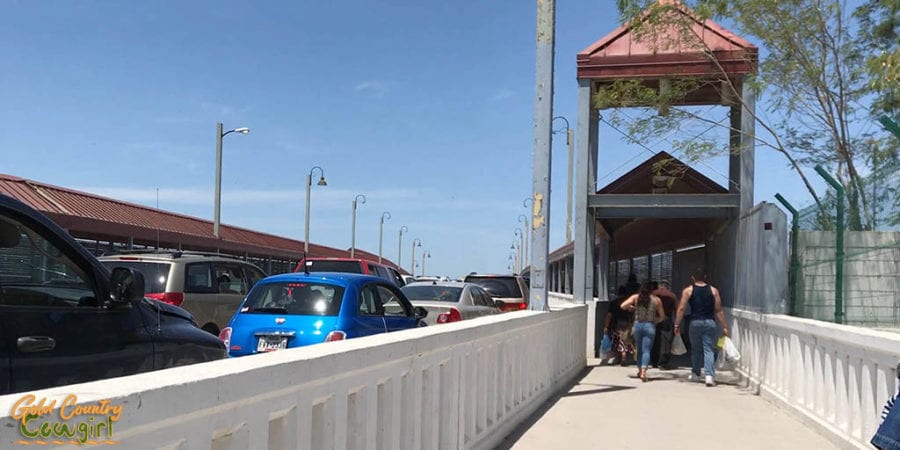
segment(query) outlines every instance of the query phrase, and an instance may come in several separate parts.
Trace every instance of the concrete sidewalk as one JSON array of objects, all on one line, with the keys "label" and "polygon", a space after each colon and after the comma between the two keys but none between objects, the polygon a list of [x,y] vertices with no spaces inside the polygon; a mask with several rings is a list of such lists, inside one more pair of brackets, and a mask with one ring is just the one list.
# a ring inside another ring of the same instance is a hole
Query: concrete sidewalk
[{"label": "concrete sidewalk", "polygon": [[595,359],[586,375],[566,393],[552,399],[508,438],[500,448],[522,450],[559,448],[564,449],[651,449],[679,450],[716,449],[730,450],[750,449],[830,450],[838,447],[816,434],[791,415],[746,389],[738,386],[736,376],[729,371],[718,374],[719,385],[712,387],[688,382],[689,369],[663,371],[652,369],[648,372],[648,383],[636,378],[637,367],[599,366]]}]

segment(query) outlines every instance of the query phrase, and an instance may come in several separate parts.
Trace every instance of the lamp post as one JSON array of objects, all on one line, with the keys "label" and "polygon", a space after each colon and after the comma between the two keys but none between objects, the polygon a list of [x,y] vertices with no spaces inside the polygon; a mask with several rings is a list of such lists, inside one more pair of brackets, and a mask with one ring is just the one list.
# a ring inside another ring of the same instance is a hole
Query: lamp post
[{"label": "lamp post", "polygon": [[519,239],[519,253],[520,265],[519,270],[523,272],[528,262],[526,253],[525,234],[520,228],[516,228],[514,233]]},{"label": "lamp post", "polygon": [[519,215],[518,220],[524,225],[525,232],[523,236],[524,244],[524,259],[526,263],[531,260],[529,260],[529,239],[526,238],[529,228],[529,221],[526,215]]},{"label": "lamp post", "polygon": [[[526,259],[530,266],[530,261],[528,258],[532,252],[528,251],[530,250],[533,214],[533,210],[529,209],[526,215],[528,222],[526,226],[526,232],[525,247]],[[529,202],[532,207],[534,204],[534,200],[529,197],[523,200],[523,207],[529,208]]]},{"label": "lamp post", "polygon": [[[565,117],[557,116],[552,120],[561,119],[565,122],[566,138],[568,150],[567,161],[567,185],[566,219],[565,240],[566,244],[572,241],[572,217],[573,205],[572,207],[573,197],[572,193],[573,187],[573,173],[574,143],[574,130],[571,129],[568,121]],[[553,135],[557,132],[553,130]]]},{"label": "lamp post", "polygon": [[422,255],[421,272],[421,276],[425,276],[425,265],[426,257],[429,258],[431,257],[430,252],[429,250],[425,250]]},{"label": "lamp post", "polygon": [[383,233],[383,229],[384,221],[391,218],[390,212],[384,211],[380,219],[379,236],[378,262],[381,263],[382,261],[382,249]]},{"label": "lamp post", "polygon": [[306,194],[305,217],[304,251],[304,255],[307,256],[309,252],[309,239],[310,217],[310,198],[313,174],[316,169],[318,169],[320,173],[320,178],[316,185],[321,186],[328,186],[324,176],[324,172],[322,168],[318,166],[314,166],[307,175],[306,180]]},{"label": "lamp post", "polygon": [[356,215],[358,200],[361,199],[361,203],[366,204],[366,199],[365,195],[361,194],[357,194],[352,203],[352,231],[351,250],[350,257],[353,258],[355,257],[355,243],[356,221]]},{"label": "lamp post", "polygon": [[398,257],[396,263],[398,267],[401,267],[402,263],[401,264],[402,258],[402,240],[403,232],[408,230],[409,229],[405,226],[401,226],[399,231],[398,246]]},{"label": "lamp post", "polygon": [[515,256],[514,273],[518,273],[520,271],[521,259],[520,261],[521,255],[521,248],[519,244],[519,240],[514,240],[511,245],[510,250],[515,250]]},{"label": "lamp post", "polygon": [[416,263],[415,262],[415,250],[416,246],[421,247],[421,242],[419,238],[415,238],[412,243],[411,260],[411,269],[410,273],[414,276]]},{"label": "lamp post", "polygon": [[246,127],[236,128],[223,133],[223,123],[217,123],[216,136],[216,164],[215,197],[214,224],[213,233],[215,238],[219,239],[221,200],[221,183],[222,161],[222,143],[224,136],[234,132],[245,134],[249,133],[250,129]]}]

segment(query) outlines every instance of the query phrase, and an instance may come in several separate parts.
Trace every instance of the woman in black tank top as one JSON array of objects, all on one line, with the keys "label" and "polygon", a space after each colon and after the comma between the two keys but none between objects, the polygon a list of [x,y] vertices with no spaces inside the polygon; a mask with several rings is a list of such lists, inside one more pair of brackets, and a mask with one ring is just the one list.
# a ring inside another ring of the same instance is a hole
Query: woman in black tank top
[{"label": "woman in black tank top", "polygon": [[722,333],[727,336],[728,330],[718,290],[706,282],[706,275],[704,269],[696,269],[692,276],[692,285],[684,289],[676,315],[675,328],[675,335],[681,335],[681,321],[684,316],[686,306],[690,304],[691,309],[690,332],[692,372],[690,377],[691,381],[701,381],[701,366],[705,371],[705,382],[707,386],[715,386],[714,378],[715,374],[713,347],[719,333],[716,320],[722,325]]}]

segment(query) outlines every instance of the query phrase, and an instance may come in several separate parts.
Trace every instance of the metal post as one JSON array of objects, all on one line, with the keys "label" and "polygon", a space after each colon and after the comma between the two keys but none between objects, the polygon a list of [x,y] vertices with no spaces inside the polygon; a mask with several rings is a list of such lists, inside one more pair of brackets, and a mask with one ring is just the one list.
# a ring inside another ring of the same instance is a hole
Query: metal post
[{"label": "metal post", "polygon": [[425,250],[422,255],[421,272],[421,276],[425,276],[425,269],[426,257],[430,258],[431,257],[430,252],[431,251]]},{"label": "metal post", "polygon": [[546,282],[549,246],[549,238],[551,167],[550,147],[552,128],[554,61],[555,23],[555,0],[538,0],[537,5],[536,50],[536,87],[534,125],[533,175],[532,179],[533,193],[531,240],[530,310],[547,310],[547,299],[548,291]]},{"label": "metal post", "polygon": [[350,257],[353,258],[355,257],[355,242],[356,222],[357,200],[361,198],[363,205],[366,201],[366,197],[362,194],[357,194],[352,203],[352,233],[351,246]]},{"label": "metal post", "polygon": [[408,231],[408,228],[405,226],[401,226],[399,231],[398,246],[398,257],[396,263],[398,267],[401,267],[402,263],[402,238],[404,230]]},{"label": "metal post", "polygon": [[309,239],[310,217],[310,207],[311,187],[312,171],[306,176],[306,194],[305,217],[304,251],[304,256],[309,256]]},{"label": "metal post", "polygon": [[410,274],[414,276],[415,274],[415,250],[417,242],[421,247],[421,242],[419,238],[415,238],[412,242],[411,259],[411,267]]},{"label": "metal post", "polygon": [[214,221],[213,233],[215,238],[219,239],[220,221],[221,197],[221,183],[222,159],[223,123],[216,123],[216,151],[215,196]]},{"label": "metal post", "polygon": [[798,315],[797,307],[798,295],[798,282],[799,264],[798,245],[799,223],[799,213],[780,193],[776,193],[775,197],[784,207],[790,211],[792,217],[791,234],[791,250],[789,271],[790,307],[789,315]]},{"label": "metal post", "polygon": [[383,228],[385,217],[390,220],[391,216],[389,212],[385,211],[382,215],[380,220],[379,235],[379,243],[378,258],[378,262],[381,263],[382,261],[382,252],[383,232]]},{"label": "metal post", "polygon": [[835,252],[835,308],[834,315],[835,323],[842,324],[844,315],[843,308],[843,268],[844,250],[843,246],[844,222],[844,187],[828,173],[825,170],[821,165],[817,165],[814,170],[830,185],[836,190],[836,218],[835,231],[836,235]]},{"label": "metal post", "polygon": [[567,145],[568,149],[567,168],[567,202],[566,210],[567,214],[566,225],[566,245],[572,241],[572,223],[573,201],[573,174],[574,144],[574,132],[571,128],[567,130]]}]

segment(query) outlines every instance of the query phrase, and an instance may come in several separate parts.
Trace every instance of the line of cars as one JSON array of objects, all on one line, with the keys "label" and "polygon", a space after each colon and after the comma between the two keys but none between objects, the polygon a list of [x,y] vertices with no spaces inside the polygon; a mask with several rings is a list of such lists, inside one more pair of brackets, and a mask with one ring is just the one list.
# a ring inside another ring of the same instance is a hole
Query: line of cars
[{"label": "line of cars", "polygon": [[469,274],[465,282],[434,281],[406,283],[394,268],[364,260],[333,260],[310,258],[301,262],[294,273],[269,276],[252,264],[226,256],[185,252],[135,253],[96,258],[43,214],[8,196],[0,195],[0,394],[11,393],[120,376],[218,359],[365,336],[478,317],[527,306],[527,287],[519,277]]}]

